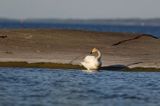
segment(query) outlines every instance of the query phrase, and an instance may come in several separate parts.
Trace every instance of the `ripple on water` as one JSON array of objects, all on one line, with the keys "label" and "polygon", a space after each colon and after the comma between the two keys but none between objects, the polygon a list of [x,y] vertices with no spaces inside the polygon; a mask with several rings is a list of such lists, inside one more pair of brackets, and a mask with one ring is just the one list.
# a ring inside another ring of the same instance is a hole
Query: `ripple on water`
[{"label": "ripple on water", "polygon": [[145,72],[118,72],[104,71],[93,73],[86,73],[79,70],[74,70],[52,69],[42,69],[36,68],[38,69],[28,68],[0,68],[0,104],[7,106],[13,105],[17,106],[24,105],[28,106],[32,105],[47,106],[59,105],[60,106],[64,105],[66,106],[79,105],[94,106],[98,105],[107,106],[105,105],[112,106],[123,106],[127,105],[132,106],[159,106],[160,104],[159,99],[160,101],[160,73],[152,72],[149,73]]}]

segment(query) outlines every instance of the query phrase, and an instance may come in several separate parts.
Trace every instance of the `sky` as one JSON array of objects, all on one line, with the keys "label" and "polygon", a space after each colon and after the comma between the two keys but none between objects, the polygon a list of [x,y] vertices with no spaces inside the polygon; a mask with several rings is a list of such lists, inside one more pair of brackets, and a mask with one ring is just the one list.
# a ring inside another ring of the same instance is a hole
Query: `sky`
[{"label": "sky", "polygon": [[101,19],[122,18],[160,18],[160,0],[0,0],[0,18],[13,18],[17,19],[38,18],[51,18],[70,19]]}]

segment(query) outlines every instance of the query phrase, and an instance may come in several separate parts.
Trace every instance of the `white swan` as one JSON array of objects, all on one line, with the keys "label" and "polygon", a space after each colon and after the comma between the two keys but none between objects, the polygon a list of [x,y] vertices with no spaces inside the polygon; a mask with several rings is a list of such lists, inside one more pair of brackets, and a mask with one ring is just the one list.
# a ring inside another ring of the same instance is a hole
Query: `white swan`
[{"label": "white swan", "polygon": [[102,62],[101,61],[101,53],[98,49],[94,48],[93,48],[90,54],[95,53],[96,51],[97,55],[98,56],[89,55],[84,58],[83,62],[80,63],[88,70],[98,70],[101,66]]}]

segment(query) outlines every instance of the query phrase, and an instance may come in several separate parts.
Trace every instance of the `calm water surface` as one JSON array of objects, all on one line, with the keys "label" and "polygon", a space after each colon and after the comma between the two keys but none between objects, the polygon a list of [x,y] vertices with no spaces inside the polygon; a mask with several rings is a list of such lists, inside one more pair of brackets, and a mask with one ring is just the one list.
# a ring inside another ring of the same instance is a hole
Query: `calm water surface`
[{"label": "calm water surface", "polygon": [[77,23],[72,24],[70,23],[46,23],[40,22],[36,23],[28,22],[30,23],[25,22],[21,23],[17,22],[0,22],[0,29],[8,29],[13,28],[13,29],[17,28],[15,29],[23,28],[27,29],[28,28],[40,28],[53,29],[51,28],[59,29],[63,29],[80,30],[94,31],[103,32],[124,32],[137,33],[141,33],[150,34],[160,38],[160,26],[149,26],[133,25],[120,25],[116,24],[118,25],[102,24],[89,24],[85,23],[87,24]]},{"label": "calm water surface", "polygon": [[160,106],[160,73],[154,72],[122,72],[108,71],[104,71],[93,73],[87,73],[80,70],[74,70],[52,69],[48,69],[18,68],[0,68],[0,106]]}]

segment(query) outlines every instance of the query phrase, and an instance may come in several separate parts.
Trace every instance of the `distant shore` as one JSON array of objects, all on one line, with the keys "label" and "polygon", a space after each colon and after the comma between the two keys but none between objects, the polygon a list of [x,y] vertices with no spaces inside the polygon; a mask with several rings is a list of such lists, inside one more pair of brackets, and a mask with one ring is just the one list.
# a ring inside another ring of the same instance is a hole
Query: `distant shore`
[{"label": "distant shore", "polygon": [[87,31],[67,30],[45,29],[1,29],[0,32],[0,67],[29,67],[62,68],[75,68],[79,69],[83,68],[78,64],[83,60],[84,56],[88,54],[93,47],[99,48],[101,51],[103,56],[102,59],[103,65],[103,69],[109,69],[111,66],[111,70],[117,67],[120,68],[124,67],[124,69],[149,69],[156,70],[160,71],[160,40],[154,36],[145,34],[127,33],[103,32],[91,32]]}]

